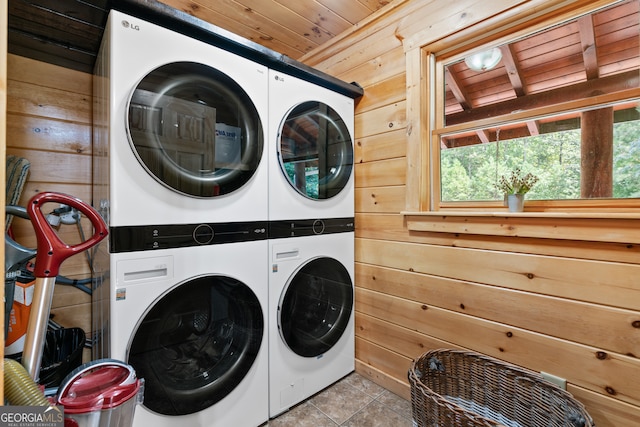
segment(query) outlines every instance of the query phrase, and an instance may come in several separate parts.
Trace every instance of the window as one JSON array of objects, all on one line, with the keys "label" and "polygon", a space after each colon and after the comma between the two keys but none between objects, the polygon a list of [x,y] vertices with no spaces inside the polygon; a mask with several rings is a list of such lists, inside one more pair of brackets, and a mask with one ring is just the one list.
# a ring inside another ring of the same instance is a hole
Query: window
[{"label": "window", "polygon": [[[431,208],[436,209],[484,202],[491,206],[499,206],[505,197],[494,187],[499,178],[515,169],[534,173],[540,179],[526,198],[530,200],[541,200],[546,207],[568,201],[574,205],[595,200],[605,203],[635,203],[640,194],[640,0],[624,0],[581,14],[567,13],[542,23],[535,21],[536,28],[518,28],[517,33],[505,37],[506,30],[494,32],[501,35],[490,40],[480,40],[471,45],[457,44],[436,50],[432,57],[435,65],[429,73],[436,103],[428,109],[433,116],[428,128],[431,139]],[[483,55],[494,63],[487,66],[473,64],[474,55]],[[432,50],[427,45],[422,52]]]}]

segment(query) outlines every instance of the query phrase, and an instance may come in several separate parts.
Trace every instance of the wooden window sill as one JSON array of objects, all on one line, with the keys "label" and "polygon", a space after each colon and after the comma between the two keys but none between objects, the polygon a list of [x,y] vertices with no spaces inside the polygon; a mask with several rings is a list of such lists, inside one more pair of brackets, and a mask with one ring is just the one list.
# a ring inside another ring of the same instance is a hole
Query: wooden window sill
[{"label": "wooden window sill", "polygon": [[640,244],[640,214],[617,212],[606,213],[590,212],[528,212],[488,211],[450,211],[408,212],[400,212],[405,218],[407,228],[412,232],[432,232],[520,237],[576,240],[620,243],[627,244]]}]

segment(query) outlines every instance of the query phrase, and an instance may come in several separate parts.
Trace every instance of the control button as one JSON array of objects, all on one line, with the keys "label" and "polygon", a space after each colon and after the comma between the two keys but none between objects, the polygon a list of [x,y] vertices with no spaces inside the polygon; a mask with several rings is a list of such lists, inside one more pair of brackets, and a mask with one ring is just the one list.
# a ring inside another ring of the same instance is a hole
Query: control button
[{"label": "control button", "polygon": [[206,224],[201,224],[196,227],[193,232],[193,237],[195,242],[202,245],[210,243],[214,237],[214,231],[212,227]]},{"label": "control button", "polygon": [[325,229],[325,226],[324,221],[320,220],[315,220],[313,224],[313,230],[314,234],[318,235],[323,233]]}]

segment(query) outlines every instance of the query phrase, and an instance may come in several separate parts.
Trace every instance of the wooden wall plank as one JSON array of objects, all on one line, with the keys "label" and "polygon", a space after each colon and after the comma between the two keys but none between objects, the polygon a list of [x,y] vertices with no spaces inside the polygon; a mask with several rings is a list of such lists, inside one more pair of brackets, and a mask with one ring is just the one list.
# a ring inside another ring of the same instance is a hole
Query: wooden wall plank
[{"label": "wooden wall plank", "polygon": [[91,296],[85,292],[72,286],[68,285],[56,285],[58,289],[54,296],[54,300],[53,305],[57,307],[69,307],[80,304],[91,304]]},{"label": "wooden wall plank", "polygon": [[413,14],[424,14],[436,0],[411,0],[409,1],[396,1],[389,7],[385,8],[384,14],[371,16],[364,25],[360,25],[331,40],[328,44],[305,55],[299,59],[307,64],[326,71],[333,75],[341,75],[355,64],[364,63],[397,47],[402,47],[403,38],[396,31],[400,21]]},{"label": "wooden wall plank", "polygon": [[369,112],[368,114],[356,114],[355,119],[356,138],[359,138],[382,133],[406,127],[406,118],[404,112],[404,101],[382,107]]},{"label": "wooden wall plank", "polygon": [[355,203],[357,212],[364,212],[391,213],[396,212],[404,206],[405,194],[405,190],[404,186],[397,186],[395,187],[377,187],[357,188],[355,191]]},{"label": "wooden wall plank", "polygon": [[70,154],[82,154],[91,155],[91,133],[92,129],[90,124],[72,123],[40,117],[35,117],[9,113],[7,116],[8,120],[7,129],[7,146],[12,148],[48,151],[54,150]]},{"label": "wooden wall plank", "polygon": [[71,156],[67,153],[54,152],[48,151],[40,151],[36,152],[32,150],[8,148],[7,153],[26,158],[32,163],[29,172],[29,182],[55,182],[69,184],[74,184],[83,183],[89,185],[91,184],[91,156],[85,155],[79,155]]},{"label": "wooden wall plank", "polygon": [[13,81],[9,87],[9,94],[7,111],[29,115],[46,117],[75,122],[92,124],[92,106],[88,95],[74,93],[50,87],[34,87],[34,85],[17,81]]},{"label": "wooden wall plank", "polygon": [[402,157],[398,159],[392,159],[375,162],[356,164],[355,169],[356,188],[361,187],[384,186],[391,186],[404,185],[406,162]]},{"label": "wooden wall plank", "polygon": [[[449,4],[445,2],[435,2],[428,8],[424,8],[421,12],[410,15],[400,22],[397,30],[407,42],[409,48],[413,48],[418,43],[426,44],[442,38],[452,33],[457,29],[465,28],[484,21],[498,13],[525,3],[533,3],[525,0],[516,1],[504,0],[464,0]],[[424,25],[426,19],[429,23],[428,27]]]},{"label": "wooden wall plank", "polygon": [[580,387],[569,384],[567,389],[573,396],[587,407],[590,415],[594,420],[597,427],[632,427],[638,425],[638,420],[640,420],[640,408],[600,394],[591,391]]},{"label": "wooden wall plank", "polygon": [[356,261],[371,264],[468,281],[472,281],[519,290],[636,310],[639,308],[640,294],[640,265],[589,261],[575,259],[458,248],[437,247],[433,246],[365,239],[360,241],[356,248]]},{"label": "wooden wall plank", "polygon": [[51,313],[54,321],[65,327],[77,327],[83,329],[86,335],[88,331],[91,331],[91,304],[79,304],[75,305],[63,307],[52,306]]},{"label": "wooden wall plank", "polygon": [[387,79],[378,82],[366,87],[362,98],[357,101],[357,109],[358,113],[363,113],[370,110],[404,100],[406,96],[406,76],[403,72]]},{"label": "wooden wall plank", "polygon": [[[640,310],[627,310],[524,292],[446,278],[358,263],[356,267],[356,280],[362,288],[472,316],[482,318],[587,345],[635,357],[640,355],[640,328],[634,327],[640,320]],[[590,316],[583,316],[586,311]]]},{"label": "wooden wall plank", "polygon": [[9,54],[7,64],[8,72],[12,81],[32,84],[36,86],[43,86],[77,94],[92,95],[92,76],[89,74],[35,60],[20,56]]},{"label": "wooden wall plank", "polygon": [[615,353],[605,352],[599,349],[549,337],[523,329],[507,326],[486,320],[367,290],[359,288],[356,291],[356,310],[400,326],[417,331],[454,344],[464,343],[465,347],[522,366],[526,366],[533,370],[548,372],[566,379],[570,382],[605,395],[614,394],[616,398],[635,405],[640,404],[640,360]]},{"label": "wooden wall plank", "polygon": [[363,362],[356,358],[355,363],[355,371],[361,375],[391,391],[397,395],[409,400],[411,399],[409,386],[407,382],[390,376],[385,372]]},{"label": "wooden wall plank", "polygon": [[403,326],[391,323],[387,321],[371,315],[364,312],[356,311],[355,318],[356,336],[361,339],[376,343],[380,346],[414,359],[418,357],[429,350],[442,348],[457,349],[465,349],[454,344]]},{"label": "wooden wall plank", "polygon": [[362,163],[380,160],[402,157],[406,156],[406,146],[405,142],[406,136],[406,129],[398,129],[384,133],[356,139],[355,144],[355,163]]},{"label": "wooden wall plank", "polygon": [[382,347],[373,342],[356,337],[355,344],[355,348],[356,358],[362,362],[384,372],[390,376],[397,379],[403,378],[407,378],[407,373],[412,359]]},{"label": "wooden wall plank", "polygon": [[[368,87],[377,83],[382,80],[386,80],[403,73],[405,58],[404,52],[400,48],[396,48],[382,55],[373,58],[368,61],[357,66],[343,73],[337,74],[335,76],[345,81],[351,82],[352,81],[358,82],[364,88],[366,93]],[[358,108],[356,105],[356,112],[358,112]]]},{"label": "wooden wall plank", "polygon": [[[72,195],[86,202],[91,203],[91,153],[92,105],[92,75],[13,55],[8,55],[8,116],[7,132],[10,137],[8,153],[27,158],[32,164],[19,204],[24,207],[33,195],[46,191],[58,192]],[[55,290],[52,311],[55,320],[66,327],[82,327],[88,335],[91,331],[89,296],[78,290],[60,285]],[[80,279],[90,277],[90,269],[85,253],[72,256],[61,265],[60,274],[68,277]],[[23,219],[14,219],[12,227],[16,241],[26,247],[34,249],[37,245],[31,222]],[[62,241],[69,244],[80,243],[81,235],[76,225],[62,225],[58,233]],[[82,222],[85,238],[92,234],[89,222],[85,217]],[[58,206],[45,206],[42,213],[47,213]]]},{"label": "wooden wall plank", "polygon": [[636,263],[640,256],[640,245],[631,245],[618,243],[571,241],[562,239],[558,240],[494,236],[490,239],[482,235],[452,234],[407,231],[406,218],[398,214],[391,214],[379,215],[367,213],[356,213],[356,237],[384,240],[391,240],[454,247],[460,247],[530,254],[535,254],[564,257],[568,254],[577,259],[619,262],[624,263]]},{"label": "wooden wall plank", "polygon": [[348,48],[341,52],[342,61],[332,58],[320,67],[328,73],[335,76],[342,76],[349,73],[354,68],[354,64],[369,63],[377,61],[376,59],[384,56],[392,51],[402,50],[402,40],[395,37],[395,29],[388,27],[381,29],[369,38],[364,40],[360,46],[356,48]]},{"label": "wooden wall plank", "polygon": [[85,183],[73,183],[67,184],[63,183],[41,182],[34,182],[28,181],[25,185],[22,196],[20,200],[20,206],[26,206],[26,203],[30,198],[39,193],[48,191],[57,192],[68,194],[87,202],[91,200],[91,188]]},{"label": "wooden wall plank", "polygon": [[58,44],[46,43],[27,34],[9,28],[8,30],[11,41],[9,52],[14,55],[32,58],[36,60],[70,69],[77,70],[87,73],[92,73],[96,55],[92,52],[72,50],[67,46]]}]

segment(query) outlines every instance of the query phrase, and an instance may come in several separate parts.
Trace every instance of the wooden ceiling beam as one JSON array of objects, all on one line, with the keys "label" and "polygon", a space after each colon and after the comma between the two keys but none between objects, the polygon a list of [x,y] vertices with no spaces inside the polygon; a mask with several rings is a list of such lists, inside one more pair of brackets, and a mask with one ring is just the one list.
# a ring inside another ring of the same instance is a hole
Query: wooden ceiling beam
[{"label": "wooden ceiling beam", "polygon": [[604,94],[640,87],[640,77],[637,70],[627,72],[578,83],[571,86],[563,87],[553,90],[528,95],[481,107],[466,111],[451,114],[446,117],[446,125],[449,126],[509,114],[515,111],[524,111],[569,101],[575,101],[589,98],[596,94]]},{"label": "wooden ceiling beam", "polygon": [[489,132],[486,130],[477,130],[476,133],[481,142],[482,143],[486,143],[484,144],[491,142]]},{"label": "wooden ceiling beam", "polygon": [[[441,145],[441,149],[448,149],[467,146],[480,144],[482,140],[479,135],[479,133],[484,131],[479,131],[472,134],[456,137],[451,136],[442,138]],[[530,136],[526,125],[513,128],[500,130],[500,141],[507,141],[513,139],[526,137]],[[486,137],[490,139],[489,132],[485,130]],[[495,132],[491,135],[495,136]],[[497,136],[494,140],[498,140]]]},{"label": "wooden ceiling beam", "polygon": [[[502,54],[503,62],[512,86],[517,97],[521,97],[526,96],[527,93],[519,63],[516,58],[515,52],[512,44],[500,46]],[[540,134],[537,122],[534,120],[526,123],[530,136],[536,136]]]},{"label": "wooden ceiling beam", "polygon": [[532,121],[528,121],[526,124],[529,131],[530,136],[536,136],[540,134],[539,126],[538,125],[537,121],[533,120]]},{"label": "wooden ceiling beam", "polygon": [[467,94],[453,72],[449,71],[449,67],[445,67],[445,81],[457,101],[465,111],[471,110],[471,104],[469,103]]},{"label": "wooden ceiling beam", "polygon": [[502,60],[511,83],[517,97],[520,97],[526,95],[526,91],[519,64],[516,60],[512,45],[508,44],[500,47],[502,54]]},{"label": "wooden ceiling beam", "polygon": [[587,80],[597,79],[599,76],[599,70],[596,45],[595,40],[595,36],[593,24],[593,20],[591,15],[586,15],[578,18],[578,22],[581,44],[583,59]]}]

